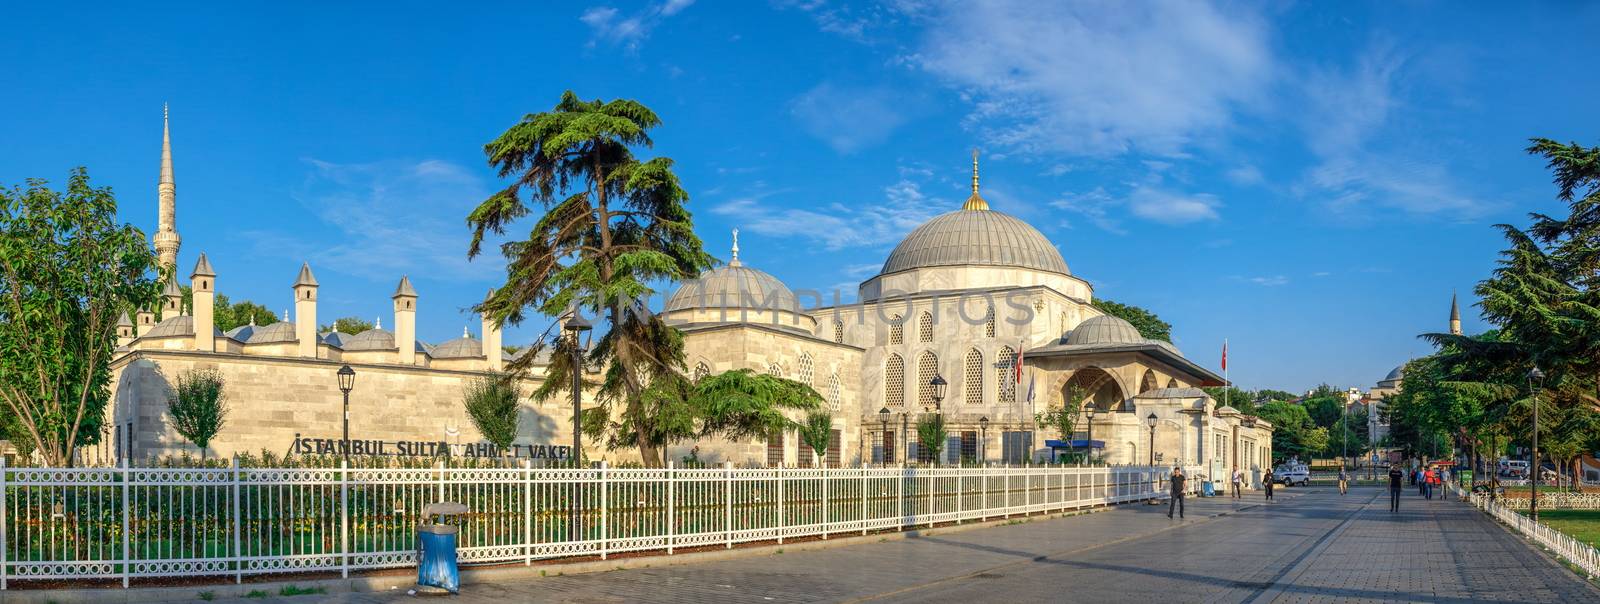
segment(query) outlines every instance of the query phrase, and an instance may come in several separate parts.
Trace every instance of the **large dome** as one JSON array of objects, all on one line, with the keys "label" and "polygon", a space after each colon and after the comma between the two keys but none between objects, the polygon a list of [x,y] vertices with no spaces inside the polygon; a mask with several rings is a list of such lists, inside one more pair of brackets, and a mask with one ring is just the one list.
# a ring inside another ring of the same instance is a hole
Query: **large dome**
[{"label": "large dome", "polygon": [[1403,379],[1405,366],[1401,365],[1396,367],[1387,374],[1383,381],[1397,381]]},{"label": "large dome", "polygon": [[665,308],[667,312],[700,308],[746,308],[785,311],[797,313],[801,310],[798,300],[791,290],[774,276],[759,270],[742,265],[736,258],[729,265],[706,272],[697,279],[685,282],[666,301]]},{"label": "large dome", "polygon": [[977,265],[1026,268],[1066,275],[1070,274],[1067,264],[1057,249],[1042,233],[1024,221],[1000,212],[984,209],[963,209],[938,216],[914,230],[901,241],[888,257],[880,273],[885,275],[925,267]]},{"label": "large dome", "polygon": [[1140,344],[1146,341],[1134,326],[1125,320],[1111,315],[1100,315],[1085,320],[1070,331],[1065,342],[1070,345],[1111,344]]}]

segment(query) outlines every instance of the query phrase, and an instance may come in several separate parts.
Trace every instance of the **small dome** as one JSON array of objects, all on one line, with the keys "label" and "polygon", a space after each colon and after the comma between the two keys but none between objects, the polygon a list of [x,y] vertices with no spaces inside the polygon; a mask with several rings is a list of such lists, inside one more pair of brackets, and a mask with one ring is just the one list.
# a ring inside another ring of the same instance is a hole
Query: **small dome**
[{"label": "small dome", "polygon": [[432,349],[431,356],[436,359],[469,358],[480,358],[485,356],[481,341],[469,336],[450,340],[436,346]]},{"label": "small dome", "polygon": [[[195,335],[192,315],[179,315],[162,321],[151,329],[144,337],[149,338],[174,337],[191,337]],[[216,336],[223,336],[222,332],[213,328]]]},{"label": "small dome", "polygon": [[320,335],[321,341],[326,344],[337,347],[342,349],[347,342],[355,336],[337,331],[332,331]]},{"label": "small dome", "polygon": [[1103,344],[1144,344],[1145,340],[1135,327],[1123,319],[1110,315],[1101,315],[1086,319],[1068,333],[1065,344],[1072,345]]},{"label": "small dome", "polygon": [[281,321],[265,326],[257,326],[251,333],[246,341],[247,344],[279,343],[286,342],[298,342],[294,324],[287,321]]},{"label": "small dome", "polygon": [[257,328],[256,325],[247,324],[239,326],[225,332],[226,336],[238,342],[246,342]]},{"label": "small dome", "polygon": [[1401,365],[1396,367],[1387,374],[1383,381],[1398,381],[1403,379],[1405,366]]},{"label": "small dome", "polygon": [[1024,221],[998,211],[963,209],[938,216],[925,223],[906,236],[889,255],[880,273],[885,275],[923,267],[978,265],[1026,268],[1066,275],[1070,274],[1065,260],[1053,244],[1038,230]]},{"label": "small dome", "polygon": [[703,308],[749,308],[753,310],[777,310],[799,313],[800,306],[797,298],[790,289],[775,277],[762,271],[740,264],[735,261],[726,266],[702,273],[699,278],[685,282],[668,299],[665,305],[665,312]]},{"label": "small dome", "polygon": [[390,332],[380,328],[373,328],[350,337],[343,341],[341,348],[345,351],[388,350],[398,350],[394,335]]}]

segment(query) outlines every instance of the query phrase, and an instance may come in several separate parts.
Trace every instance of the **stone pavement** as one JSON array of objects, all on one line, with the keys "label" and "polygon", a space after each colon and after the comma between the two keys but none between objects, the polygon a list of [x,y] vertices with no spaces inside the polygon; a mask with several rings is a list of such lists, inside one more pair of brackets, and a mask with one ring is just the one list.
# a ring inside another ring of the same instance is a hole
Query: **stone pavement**
[{"label": "stone pavement", "polygon": [[[1285,489],[1279,502],[1264,505],[1259,495],[1236,502],[1226,498],[1190,501],[1188,521],[1167,520],[1164,507],[1130,505],[1086,516],[1033,520],[1010,525],[868,544],[689,565],[468,584],[458,602],[787,602],[791,601],[1014,602],[1086,601],[1105,602],[1600,602],[1600,591],[1465,504],[1455,501],[1426,501],[1408,490],[1399,514],[1388,513],[1387,495],[1376,488],[1357,488],[1342,497],[1330,487]],[[413,601],[406,595],[366,593],[322,596],[319,600],[364,603]]]}]

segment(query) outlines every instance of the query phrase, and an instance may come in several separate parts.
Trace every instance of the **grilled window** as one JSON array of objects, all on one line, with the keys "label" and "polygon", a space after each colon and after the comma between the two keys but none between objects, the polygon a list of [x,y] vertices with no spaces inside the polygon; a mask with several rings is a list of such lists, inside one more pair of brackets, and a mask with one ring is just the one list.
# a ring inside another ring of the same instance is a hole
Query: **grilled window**
[{"label": "grilled window", "polygon": [[709,376],[710,370],[706,363],[700,362],[695,366],[693,373],[693,380],[697,382]]},{"label": "grilled window", "polygon": [[899,315],[894,315],[890,320],[890,344],[895,345],[902,344],[904,339],[903,332],[903,318]]},{"label": "grilled window", "polygon": [[802,353],[798,365],[798,377],[799,381],[809,386],[813,386],[814,372],[814,365],[812,357],[807,353]]},{"label": "grilled window", "polygon": [[996,365],[996,373],[999,398],[1000,403],[1015,403],[1016,397],[1017,379],[1015,365],[1017,358],[1016,352],[1007,346],[1001,348]]},{"label": "grilled window", "polygon": [[784,432],[778,431],[769,436],[767,447],[767,465],[770,467],[781,467],[784,463]]},{"label": "grilled window", "polygon": [[918,386],[918,404],[930,409],[934,404],[934,388],[930,383],[938,373],[938,364],[937,357],[930,351],[924,351],[918,358],[917,364]]},{"label": "grilled window", "polygon": [[828,399],[831,411],[838,412],[842,406],[842,388],[840,380],[836,372],[829,377],[828,392]]},{"label": "grilled window", "polygon": [[885,397],[886,405],[890,407],[903,407],[905,398],[904,382],[905,378],[905,368],[903,358],[896,354],[891,354],[885,365]]},{"label": "grilled window", "polygon": [[930,343],[933,341],[934,325],[933,316],[928,312],[925,311],[920,315],[918,324],[919,334],[919,342],[924,343]]},{"label": "grilled window", "polygon": [[837,343],[842,343],[844,339],[844,325],[841,320],[835,319],[833,322],[833,341]]},{"label": "grilled window", "polygon": [[968,405],[980,405],[983,401],[983,354],[974,347],[966,354],[964,364],[964,403]]}]

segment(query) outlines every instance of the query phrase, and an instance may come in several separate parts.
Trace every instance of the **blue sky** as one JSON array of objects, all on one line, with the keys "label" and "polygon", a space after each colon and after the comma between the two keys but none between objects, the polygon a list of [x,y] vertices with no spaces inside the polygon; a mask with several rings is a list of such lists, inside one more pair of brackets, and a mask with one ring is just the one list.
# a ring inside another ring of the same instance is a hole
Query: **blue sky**
[{"label": "blue sky", "polygon": [[[462,310],[497,281],[497,259],[466,261],[464,215],[498,183],[480,148],[525,113],[546,110],[569,88],[586,98],[636,98],[663,116],[653,152],[676,159],[707,248],[726,259],[730,228],[741,227],[742,259],[798,287],[846,290],[875,272],[894,243],[923,219],[958,207],[966,192],[970,148],[984,149],[984,195],[995,207],[1028,220],[1056,241],[1074,273],[1093,282],[1097,295],[1150,308],[1175,325],[1175,342],[1197,361],[1216,368],[1222,340],[1229,337],[1232,378],[1242,386],[1302,390],[1321,382],[1368,387],[1391,367],[1428,350],[1415,334],[1443,330],[1452,289],[1466,293],[1490,270],[1502,242],[1490,225],[1557,208],[1543,163],[1521,151],[1530,135],[1596,144],[1600,6],[1560,3],[1470,7],[1454,3],[1077,3],[912,1],[848,4],[821,1],[727,2],[668,0],[644,3],[443,5],[437,3],[163,4],[161,10],[117,4],[54,10],[41,3],[7,7],[0,62],[9,89],[0,102],[0,182],[17,185],[30,176],[62,181],[74,165],[117,191],[124,219],[154,231],[161,105],[171,103],[184,271],[205,250],[218,271],[221,293],[286,308],[297,265],[310,260],[323,286],[321,316],[391,317],[388,297],[400,275],[409,273],[421,295],[420,337],[439,342],[478,322]],[[509,331],[507,343],[522,342],[545,328],[532,323]],[[1483,329],[1474,308],[1466,307],[1467,331]]]}]

